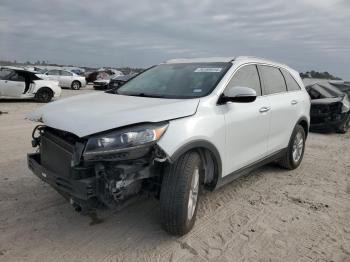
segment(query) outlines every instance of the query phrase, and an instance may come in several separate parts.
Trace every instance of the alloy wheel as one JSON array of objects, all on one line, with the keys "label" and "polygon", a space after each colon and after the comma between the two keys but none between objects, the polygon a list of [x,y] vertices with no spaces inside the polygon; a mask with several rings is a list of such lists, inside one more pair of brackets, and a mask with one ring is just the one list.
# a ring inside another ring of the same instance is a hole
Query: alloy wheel
[{"label": "alloy wheel", "polygon": [[194,214],[196,208],[198,195],[199,189],[199,169],[197,166],[194,170],[192,177],[191,186],[189,191],[188,210],[188,220],[191,220]]}]

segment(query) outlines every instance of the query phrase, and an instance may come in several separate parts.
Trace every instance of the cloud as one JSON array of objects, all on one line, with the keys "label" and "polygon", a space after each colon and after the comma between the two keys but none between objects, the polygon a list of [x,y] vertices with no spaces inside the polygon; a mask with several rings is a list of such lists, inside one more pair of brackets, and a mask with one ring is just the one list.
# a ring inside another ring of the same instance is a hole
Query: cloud
[{"label": "cloud", "polygon": [[101,66],[119,66],[126,65],[146,67],[176,57],[252,55],[266,57],[286,63],[300,71],[308,69],[327,70],[350,80],[350,68],[348,64],[350,57],[350,34],[348,34],[350,6],[347,0],[302,0],[286,1],[272,0],[268,1],[250,0],[243,1],[233,0],[185,0],[171,1],[151,0],[119,1],[112,0],[102,1],[74,1],[68,0],[54,1],[34,0],[28,1],[2,0],[0,4],[0,53],[2,59],[32,60],[45,59],[54,62],[80,65]]}]

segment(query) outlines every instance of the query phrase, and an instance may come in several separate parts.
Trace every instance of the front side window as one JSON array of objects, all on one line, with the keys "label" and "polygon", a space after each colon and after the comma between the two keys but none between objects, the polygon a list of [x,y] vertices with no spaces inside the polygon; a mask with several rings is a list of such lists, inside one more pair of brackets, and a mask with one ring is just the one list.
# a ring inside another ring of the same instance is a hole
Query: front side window
[{"label": "front side window", "polygon": [[0,74],[0,80],[8,80],[10,76],[14,73],[14,71],[9,69],[1,69]]},{"label": "front side window", "polygon": [[64,76],[72,76],[73,74],[67,71],[61,71],[61,75]]},{"label": "front side window", "polygon": [[269,66],[259,66],[260,72],[261,72],[264,83],[265,90],[266,94],[272,94],[286,92],[287,90],[284,78],[281,72],[278,68]]},{"label": "front side window", "polygon": [[254,89],[256,92],[257,96],[261,96],[261,90],[260,81],[256,65],[248,65],[239,69],[234,75],[229,83],[227,87],[233,87],[237,86],[244,87],[248,87]]},{"label": "front side window", "polygon": [[300,90],[300,87],[296,81],[290,74],[290,73],[286,71],[288,70],[282,69],[281,70],[286,81],[287,86],[287,90],[290,91],[296,91]]},{"label": "front side window", "polygon": [[14,71],[13,74],[10,75],[9,78],[10,81],[23,82],[25,81],[25,77],[23,76],[24,75]]},{"label": "front side window", "polygon": [[230,63],[181,63],[177,64],[162,64],[145,71],[124,84],[117,92],[118,94],[125,95],[170,98],[194,98],[206,96],[211,93],[232,64]]},{"label": "front side window", "polygon": [[49,71],[45,74],[50,75],[56,76],[60,75],[60,70],[51,70]]}]

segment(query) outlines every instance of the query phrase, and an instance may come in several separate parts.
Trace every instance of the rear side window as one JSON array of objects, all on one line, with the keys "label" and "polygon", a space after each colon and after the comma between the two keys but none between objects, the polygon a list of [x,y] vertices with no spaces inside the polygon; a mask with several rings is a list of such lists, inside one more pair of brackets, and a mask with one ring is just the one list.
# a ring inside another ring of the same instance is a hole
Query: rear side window
[{"label": "rear side window", "polygon": [[287,90],[290,91],[295,91],[300,90],[300,87],[293,77],[290,74],[290,73],[283,69],[281,69],[282,72],[285,78],[287,86]]},{"label": "rear side window", "polygon": [[232,87],[236,86],[247,87],[254,89],[256,92],[257,96],[261,96],[261,90],[260,81],[256,65],[248,65],[241,68],[236,72],[228,85],[228,87]]},{"label": "rear side window", "polygon": [[264,83],[264,84],[267,94],[273,94],[277,93],[286,92],[287,90],[284,78],[280,70],[277,68],[269,66],[259,66],[260,72],[261,72]]},{"label": "rear side window", "polygon": [[60,75],[60,70],[51,70],[46,73],[48,75]]},{"label": "rear side window", "polygon": [[60,72],[62,76],[72,76],[73,74],[67,71],[62,71]]}]

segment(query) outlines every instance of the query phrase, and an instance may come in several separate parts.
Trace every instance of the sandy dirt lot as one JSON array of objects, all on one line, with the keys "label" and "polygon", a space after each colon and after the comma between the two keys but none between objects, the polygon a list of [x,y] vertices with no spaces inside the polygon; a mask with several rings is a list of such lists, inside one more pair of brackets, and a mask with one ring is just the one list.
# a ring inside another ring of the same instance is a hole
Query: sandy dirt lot
[{"label": "sandy dirt lot", "polygon": [[[207,192],[200,198],[200,206],[195,227],[188,235],[180,238],[170,236],[163,232],[159,225],[159,207],[156,200],[148,199],[135,203],[119,212],[111,210],[99,212],[100,223],[89,217],[80,215],[54,190],[30,173],[26,165],[26,152],[33,152],[30,143],[31,132],[35,124],[24,119],[24,114],[42,105],[32,102],[10,102],[1,100],[0,109],[9,113],[0,115],[0,261],[98,261],[102,262],[117,261],[291,261],[350,261],[350,133],[345,135],[331,134],[310,134],[303,163],[297,170],[287,172],[274,165],[268,165],[243,178],[236,181],[215,192]],[[78,91],[64,90],[64,97],[89,92],[91,88]]]}]

